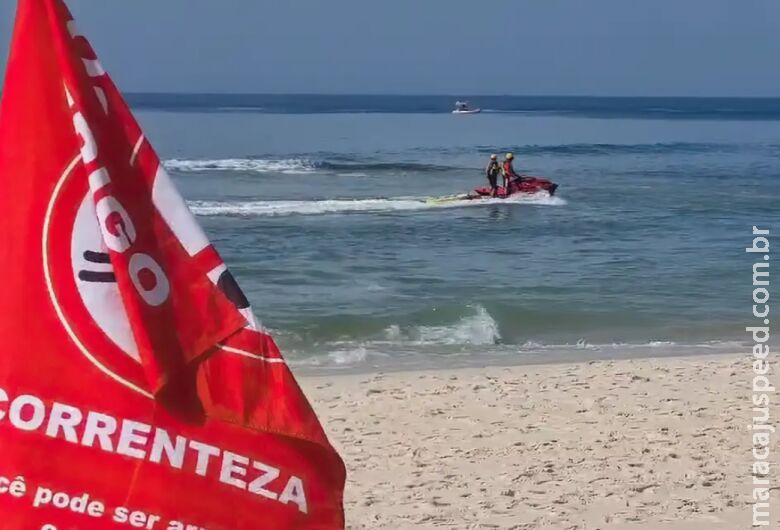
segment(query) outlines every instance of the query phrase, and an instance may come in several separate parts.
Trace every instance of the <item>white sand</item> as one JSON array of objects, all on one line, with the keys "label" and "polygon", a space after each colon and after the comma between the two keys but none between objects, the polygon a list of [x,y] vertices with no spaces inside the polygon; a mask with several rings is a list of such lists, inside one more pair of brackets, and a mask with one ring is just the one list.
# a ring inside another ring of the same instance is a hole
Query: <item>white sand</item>
[{"label": "white sand", "polygon": [[[751,419],[749,386],[751,367],[748,355],[657,359],[389,374],[300,378],[301,382],[350,470],[345,500],[349,529],[473,528],[590,530],[595,529],[734,530],[751,528],[750,485],[752,478],[752,442],[746,427]],[[772,519],[780,529],[780,495],[774,490]],[[775,455],[780,454],[780,444],[774,444]]]}]

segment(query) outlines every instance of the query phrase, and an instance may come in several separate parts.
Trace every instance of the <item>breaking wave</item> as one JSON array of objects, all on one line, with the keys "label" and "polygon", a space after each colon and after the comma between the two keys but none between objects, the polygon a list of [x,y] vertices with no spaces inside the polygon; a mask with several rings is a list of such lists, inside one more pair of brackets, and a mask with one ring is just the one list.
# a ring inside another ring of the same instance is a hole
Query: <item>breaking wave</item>
[{"label": "breaking wave", "polygon": [[[598,359],[609,360],[613,359],[730,353],[744,348],[744,344],[737,341],[713,341],[691,344],[681,344],[663,341],[652,341],[645,343],[625,343],[591,344],[581,339],[575,343],[545,344],[529,341],[521,345],[502,345],[498,337],[491,343],[489,335],[483,335],[484,342],[424,342],[400,341],[396,343],[372,341],[352,345],[344,344],[322,345],[333,349],[325,353],[304,356],[296,355],[287,358],[290,365],[326,369],[355,369],[359,371],[379,369],[432,368],[442,367],[447,368],[524,363],[529,362],[574,362]],[[453,347],[457,350],[443,350]]]},{"label": "breaking wave", "polygon": [[[164,162],[166,168],[180,173],[203,172],[238,172],[264,174],[298,174],[320,172],[328,173],[359,172],[401,173],[441,173],[463,170],[479,171],[481,168],[402,161],[384,161],[336,153],[323,152],[314,154],[281,158],[254,156],[243,158],[205,159],[171,159]],[[685,142],[667,142],[661,143],[621,144],[607,143],[582,143],[539,145],[491,146],[482,145],[470,147],[436,148],[423,147],[411,150],[419,153],[440,155],[445,153],[455,158],[467,152],[482,156],[498,152],[512,151],[522,156],[537,156],[552,155],[560,157],[575,156],[644,155],[686,154],[690,155],[745,151],[775,155],[779,146],[774,144],[728,144]]]},{"label": "breaking wave", "polygon": [[317,168],[310,161],[303,159],[281,159],[277,160],[244,158],[233,158],[229,159],[199,160],[173,159],[165,161],[164,165],[167,169],[182,172],[223,171],[233,171],[267,173],[304,173],[313,171]]},{"label": "breaking wave", "polygon": [[389,326],[385,331],[386,339],[391,342],[403,342],[421,345],[491,345],[499,343],[501,337],[498,324],[486,309],[477,304],[474,308],[474,314],[462,317],[455,323],[451,325],[429,326],[416,326],[406,330],[396,325]]},{"label": "breaking wave", "polygon": [[425,198],[398,198],[310,200],[290,201],[283,200],[273,201],[193,201],[188,204],[195,215],[206,216],[241,216],[245,217],[262,216],[310,215],[404,211],[415,211],[452,208],[472,207],[490,204],[523,204],[549,206],[562,206],[568,203],[560,197],[551,197],[545,192],[532,195],[527,195],[505,199],[459,200],[443,203],[428,203]]},{"label": "breaking wave", "polygon": [[320,171],[333,172],[373,171],[386,172],[444,172],[462,168],[439,165],[407,162],[375,162],[343,160],[313,160],[304,158],[271,159],[250,157],[249,158],[209,159],[171,159],[164,162],[166,168],[173,171],[186,172],[221,171],[237,172],[299,174]]},{"label": "breaking wave", "polygon": [[489,364],[567,361],[703,354],[728,353],[745,349],[742,340],[671,340],[667,338],[631,338],[625,335],[619,340],[610,340],[605,337],[595,340],[591,332],[588,337],[572,332],[547,341],[535,337],[531,339],[523,329],[507,319],[500,307],[487,308],[479,303],[472,303],[453,311],[443,308],[441,312],[429,312],[387,321],[380,328],[363,318],[349,318],[347,322],[330,320],[326,328],[316,331],[309,325],[297,332],[276,330],[275,334],[292,365],[319,368],[374,370],[425,367],[475,366]]},{"label": "breaking wave", "polygon": [[297,356],[290,361],[292,365],[319,367],[327,366],[334,367],[345,367],[364,364],[371,359],[385,358],[385,362],[392,361],[392,355],[387,353],[399,347],[407,352],[411,349],[441,346],[446,347],[492,346],[500,343],[501,338],[497,323],[484,307],[477,305],[472,307],[473,314],[464,316],[450,325],[426,326],[427,325],[411,326],[390,325],[383,332],[383,337],[363,342],[337,341],[323,344],[329,349],[328,353],[301,358]]}]

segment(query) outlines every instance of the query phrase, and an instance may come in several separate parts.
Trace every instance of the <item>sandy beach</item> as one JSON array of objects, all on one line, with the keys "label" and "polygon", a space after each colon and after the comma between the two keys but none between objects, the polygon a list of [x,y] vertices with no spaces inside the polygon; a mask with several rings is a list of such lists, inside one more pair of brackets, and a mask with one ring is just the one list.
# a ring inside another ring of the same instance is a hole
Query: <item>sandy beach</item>
[{"label": "sandy beach", "polygon": [[[722,356],[650,359],[474,369],[300,378],[302,384],[350,470],[345,500],[349,529],[462,528],[593,530],[597,529],[732,530],[752,527],[748,488],[751,479],[751,442],[745,427],[749,418],[749,362],[743,354]],[[776,528],[780,520],[780,508],[771,513]]]}]

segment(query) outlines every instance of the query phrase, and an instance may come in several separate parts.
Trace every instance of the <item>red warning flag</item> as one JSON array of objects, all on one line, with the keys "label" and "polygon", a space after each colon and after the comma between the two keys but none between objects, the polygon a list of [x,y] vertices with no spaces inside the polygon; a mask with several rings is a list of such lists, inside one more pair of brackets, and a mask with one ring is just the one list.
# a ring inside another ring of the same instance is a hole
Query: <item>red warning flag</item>
[{"label": "red warning flag", "polygon": [[80,530],[134,528],[173,530],[343,529],[344,467],[272,339],[257,326],[246,298],[182,200],[121,96],[61,0],[20,0],[0,111],[0,261],[5,281],[0,294],[0,526],[4,530]]}]

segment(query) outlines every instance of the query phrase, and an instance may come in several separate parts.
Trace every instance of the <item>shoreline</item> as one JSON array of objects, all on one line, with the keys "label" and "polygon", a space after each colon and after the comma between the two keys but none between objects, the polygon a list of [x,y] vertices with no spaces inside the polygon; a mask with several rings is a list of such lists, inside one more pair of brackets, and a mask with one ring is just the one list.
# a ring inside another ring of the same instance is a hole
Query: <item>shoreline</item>
[{"label": "shoreline", "polygon": [[[680,358],[720,357],[734,355],[738,347],[731,341],[728,345],[713,347],[694,346],[631,348],[624,347],[607,350],[603,348],[591,348],[529,352],[510,354],[490,354],[460,353],[421,355],[417,357],[403,356],[399,359],[390,356],[376,357],[369,361],[367,355],[365,359],[355,362],[339,364],[312,364],[309,360],[287,359],[296,377],[305,378],[353,376],[379,374],[401,374],[409,372],[428,372],[468,370],[570,364],[598,362]],[[741,346],[748,355],[750,346],[747,342]],[[770,350],[776,345],[769,344]],[[385,362],[376,362],[377,358]]]},{"label": "shoreline", "polygon": [[749,500],[751,442],[745,431],[750,397],[744,386],[752,374],[747,352],[715,355],[675,356],[621,360],[595,360],[569,364],[533,364],[366,374],[331,374],[298,377],[349,471],[345,505],[349,529],[456,528],[558,529],[725,530],[749,526],[751,516]]}]

